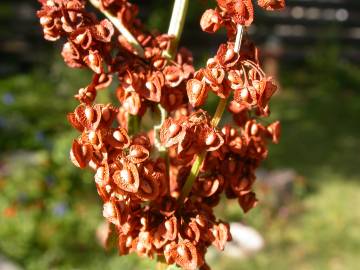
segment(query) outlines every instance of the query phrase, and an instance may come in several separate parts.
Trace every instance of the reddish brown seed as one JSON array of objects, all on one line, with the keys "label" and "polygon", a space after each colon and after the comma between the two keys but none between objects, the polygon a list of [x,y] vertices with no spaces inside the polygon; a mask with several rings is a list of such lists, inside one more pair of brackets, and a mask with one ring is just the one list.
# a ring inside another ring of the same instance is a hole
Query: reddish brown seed
[{"label": "reddish brown seed", "polygon": [[181,245],[177,247],[177,252],[179,256],[184,257],[188,255],[186,251],[184,246]]},{"label": "reddish brown seed", "polygon": [[216,133],[212,132],[207,136],[207,137],[205,141],[205,144],[209,146],[213,144],[217,138],[217,137]]},{"label": "reddish brown seed", "polygon": [[113,137],[119,142],[124,142],[125,138],[124,137],[119,130],[117,130],[113,132]]},{"label": "reddish brown seed", "polygon": [[250,131],[253,136],[257,135],[259,129],[258,128],[257,123],[256,125],[255,123],[251,125],[251,131]]},{"label": "reddish brown seed", "polygon": [[111,115],[109,108],[106,107],[102,109],[102,118],[106,121],[108,121],[110,119]]},{"label": "reddish brown seed", "polygon": [[168,134],[170,138],[172,138],[176,136],[179,132],[181,128],[181,126],[175,123],[173,123],[169,126],[168,131],[169,133]]},{"label": "reddish brown seed", "polygon": [[120,176],[125,182],[132,183],[133,181],[133,179],[130,171],[126,169],[122,169],[120,172]]},{"label": "reddish brown seed", "polygon": [[95,131],[90,131],[88,135],[88,138],[91,143],[96,145],[98,142],[98,138]]}]

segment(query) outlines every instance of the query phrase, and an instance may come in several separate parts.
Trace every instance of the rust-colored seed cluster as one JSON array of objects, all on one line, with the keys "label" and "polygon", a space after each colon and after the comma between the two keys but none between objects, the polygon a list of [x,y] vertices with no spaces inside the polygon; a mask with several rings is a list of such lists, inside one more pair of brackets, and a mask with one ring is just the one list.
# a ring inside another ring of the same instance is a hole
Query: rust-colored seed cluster
[{"label": "rust-colored seed cluster", "polygon": [[[253,5],[251,0],[217,0],[218,7],[204,12],[200,24],[204,32],[214,33],[222,27],[227,29],[228,41],[220,46],[215,56],[207,61],[206,67],[194,71],[192,54],[183,47],[171,59],[164,53],[170,48],[173,37],[165,34],[155,35],[145,31],[137,16],[138,7],[125,0],[98,0],[100,10],[112,15],[131,33],[143,50],[141,55],[109,19],[99,21],[94,14],[87,11],[83,0],[39,0],[42,6],[38,14],[46,40],[54,41],[63,38],[67,40],[63,47],[62,55],[67,65],[73,68],[88,67],[94,74],[91,83],[78,91],[75,97],[80,103],[74,111],[68,114],[68,119],[72,126],[82,134],[73,141],[70,153],[71,161],[79,168],[90,167],[94,172],[95,184],[103,203],[103,215],[117,235],[120,254],[133,252],[150,257],[163,256],[168,264],[176,264],[186,269],[209,269],[204,258],[207,249],[211,244],[221,250],[231,238],[228,223],[216,219],[212,209],[219,203],[221,194],[230,199],[237,199],[245,213],[255,206],[257,201],[252,186],[255,180],[255,170],[267,156],[267,141],[278,142],[280,133],[279,121],[265,126],[254,119],[270,114],[268,103],[278,86],[260,68],[257,49],[251,41],[244,37],[240,52],[236,51],[234,42],[238,26],[249,26],[253,20]],[[234,120],[219,129],[208,113],[200,108],[204,104],[210,91],[223,100],[230,99],[227,108]],[[166,110],[167,116],[159,131],[155,128],[147,131],[130,134],[128,124],[132,114],[140,119],[149,111],[154,112],[159,105]],[[117,83],[116,97],[122,106],[95,103],[97,92],[109,86],[113,80]],[[184,197],[182,193],[194,162],[201,154],[206,156],[189,195]],[[259,0],[257,4],[268,10],[282,9],[285,5],[284,0]],[[166,149],[165,154],[159,150],[159,143]]]}]

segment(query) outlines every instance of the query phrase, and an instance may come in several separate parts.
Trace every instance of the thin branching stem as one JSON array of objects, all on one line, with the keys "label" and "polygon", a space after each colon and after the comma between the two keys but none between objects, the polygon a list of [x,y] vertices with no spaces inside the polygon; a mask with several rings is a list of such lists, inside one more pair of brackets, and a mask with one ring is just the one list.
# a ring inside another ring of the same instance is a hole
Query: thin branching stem
[{"label": "thin branching stem", "polygon": [[[189,175],[184,185],[179,198],[179,203],[183,203],[185,199],[190,193],[193,185],[200,171],[202,164],[206,157],[207,152],[203,152],[197,155],[195,160],[193,164]],[[221,98],[217,106],[216,111],[210,123],[215,127],[219,124],[225,110],[227,102],[227,98]],[[243,25],[238,25],[237,29],[237,33],[234,50],[237,53],[239,53],[241,45],[243,32]]]},{"label": "thin branching stem", "polygon": [[123,36],[129,43],[135,51],[137,55],[143,58],[144,56],[144,50],[137,40],[136,39],[131,33],[124,25],[119,18],[118,18],[106,10],[102,9],[99,0],[89,0],[90,3],[97,9],[104,14],[104,16],[108,18],[116,28]]}]

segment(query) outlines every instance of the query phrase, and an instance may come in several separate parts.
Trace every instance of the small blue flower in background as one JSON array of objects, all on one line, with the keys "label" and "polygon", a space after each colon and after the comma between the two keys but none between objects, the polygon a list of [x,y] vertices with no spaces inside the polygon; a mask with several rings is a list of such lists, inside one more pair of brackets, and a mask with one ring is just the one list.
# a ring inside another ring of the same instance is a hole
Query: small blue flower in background
[{"label": "small blue flower in background", "polygon": [[68,208],[67,203],[61,202],[57,203],[56,203],[53,209],[53,214],[56,216],[61,217],[65,215],[68,210]]},{"label": "small blue flower in background", "polygon": [[10,105],[14,103],[15,101],[15,100],[14,96],[10,93],[6,93],[2,96],[2,100],[3,104],[8,105]]}]

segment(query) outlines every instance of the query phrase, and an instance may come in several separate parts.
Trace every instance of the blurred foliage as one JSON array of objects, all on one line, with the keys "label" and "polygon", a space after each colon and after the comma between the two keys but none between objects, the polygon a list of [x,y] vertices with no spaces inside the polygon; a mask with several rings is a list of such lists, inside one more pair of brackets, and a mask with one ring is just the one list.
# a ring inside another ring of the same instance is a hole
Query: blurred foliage
[{"label": "blurred foliage", "polygon": [[[301,176],[295,183],[292,199],[280,207],[274,203],[277,194],[266,193],[258,186],[261,205],[245,216],[241,212],[236,202],[219,205],[218,212],[223,218],[250,224],[264,235],[266,242],[266,249],[255,256],[239,262],[219,254],[211,263],[214,269],[347,269],[357,269],[360,264],[360,236],[358,232],[360,217],[356,207],[360,202],[360,170],[358,165],[360,148],[360,128],[356,121],[360,114],[360,68],[338,59],[340,47],[320,43],[307,62],[299,66],[282,66],[280,72],[282,89],[272,102],[272,119],[281,119],[283,128],[282,140],[279,145],[271,146],[269,159],[263,166],[268,169],[292,168]],[[75,107],[76,102],[72,97],[78,88],[88,84],[89,74],[85,71],[68,69],[59,58],[48,57],[49,65],[34,69],[31,73],[0,79],[0,253],[28,269],[153,269],[155,262],[145,259],[139,259],[134,255],[119,258],[116,251],[105,251],[97,241],[96,231],[102,223],[102,207],[93,184],[93,178],[89,172],[75,169],[68,158],[71,141],[77,135],[67,123],[65,115]],[[150,1],[147,7],[153,10],[145,19],[148,25],[166,31],[171,5],[164,1]],[[191,9],[187,27],[194,27],[194,22],[200,15],[197,11],[205,8],[207,1],[197,1],[193,3],[204,7]],[[202,59],[209,54],[208,50],[198,52],[197,57]],[[191,44],[185,33],[184,44],[199,48],[199,44]]]}]

